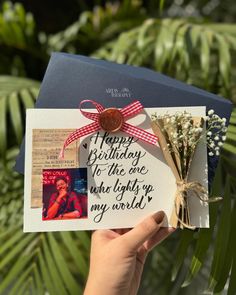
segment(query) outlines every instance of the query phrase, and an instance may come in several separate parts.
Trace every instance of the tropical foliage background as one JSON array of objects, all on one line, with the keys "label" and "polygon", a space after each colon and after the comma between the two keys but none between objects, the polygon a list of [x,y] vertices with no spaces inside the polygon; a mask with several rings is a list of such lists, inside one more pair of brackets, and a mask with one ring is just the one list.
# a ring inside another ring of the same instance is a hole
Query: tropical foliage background
[{"label": "tropical foliage background", "polygon": [[[129,0],[112,2],[102,1],[70,1],[53,3],[37,1],[0,2],[0,172],[0,294],[69,294],[82,294],[88,270],[90,235],[84,232],[41,233],[23,234],[22,229],[23,197],[23,178],[12,169],[24,133],[25,113],[26,108],[33,107],[51,51],[60,51],[83,54],[117,62],[145,66],[223,96],[236,104],[236,12],[236,3],[232,0],[201,0],[147,1]],[[236,128],[236,107],[234,109],[220,161],[212,188],[212,195],[224,195],[223,202],[211,205],[210,214],[211,228],[193,232],[188,230],[178,231],[150,254],[145,269],[140,294],[236,294]]]}]

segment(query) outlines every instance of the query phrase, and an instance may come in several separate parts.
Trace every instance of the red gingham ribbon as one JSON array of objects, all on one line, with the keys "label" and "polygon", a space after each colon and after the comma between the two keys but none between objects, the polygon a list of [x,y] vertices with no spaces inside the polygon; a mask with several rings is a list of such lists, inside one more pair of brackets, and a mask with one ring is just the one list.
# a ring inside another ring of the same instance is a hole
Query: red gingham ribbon
[{"label": "red gingham ribbon", "polygon": [[[78,129],[71,133],[65,141],[60,153],[60,158],[64,158],[64,151],[68,145],[79,138],[87,135],[97,131],[101,129],[99,122],[99,115],[106,109],[102,105],[92,100],[82,100],[79,107],[81,112],[86,118],[90,119],[94,122]],[[155,145],[158,139],[155,135],[135,126],[133,126],[125,122],[124,121],[121,127],[120,130],[128,134],[146,142],[150,144]],[[138,101],[135,101],[121,109],[120,111],[124,118],[135,115],[140,112],[143,108],[142,104]],[[95,113],[84,111],[81,108],[82,104],[86,102],[91,102],[97,109],[98,113]]]}]

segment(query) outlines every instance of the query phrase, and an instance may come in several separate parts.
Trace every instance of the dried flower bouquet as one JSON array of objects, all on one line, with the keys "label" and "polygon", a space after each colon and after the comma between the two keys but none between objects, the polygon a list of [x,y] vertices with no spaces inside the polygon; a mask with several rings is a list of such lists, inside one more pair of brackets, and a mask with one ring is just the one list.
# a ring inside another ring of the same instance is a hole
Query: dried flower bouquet
[{"label": "dried flower bouquet", "polygon": [[[164,156],[174,175],[176,180],[177,189],[175,195],[174,206],[170,222],[172,226],[184,228],[195,229],[195,226],[191,224],[188,197],[193,194],[196,196],[203,202],[219,201],[222,198],[214,198],[208,199],[208,192],[203,186],[203,185],[196,181],[188,181],[192,160],[197,146],[200,141],[206,138],[209,151],[209,156],[219,155],[219,151],[225,139],[226,127],[226,122],[225,118],[221,119],[218,115],[214,114],[214,110],[210,110],[205,119],[200,117],[193,117],[189,112],[178,112],[173,115],[167,113],[162,116],[153,115],[151,124],[154,132],[159,137],[159,144]],[[207,130],[204,129],[204,121],[207,121]]]}]

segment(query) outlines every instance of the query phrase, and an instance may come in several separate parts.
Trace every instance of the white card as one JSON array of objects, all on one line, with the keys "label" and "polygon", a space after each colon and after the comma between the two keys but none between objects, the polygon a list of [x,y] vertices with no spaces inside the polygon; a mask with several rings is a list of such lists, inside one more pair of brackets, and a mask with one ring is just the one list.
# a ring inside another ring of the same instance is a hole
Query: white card
[{"label": "white card", "polygon": [[[26,121],[25,187],[24,202],[24,232],[83,230],[87,230],[111,228],[126,228],[133,227],[145,217],[162,209],[166,214],[165,226],[170,226],[169,221],[174,205],[174,200],[176,188],[175,179],[158,146],[154,146],[120,132],[109,134],[102,131],[95,132],[78,140],[66,148],[64,160],[58,160],[60,150],[66,138],[73,130],[89,124],[90,120],[86,118],[77,109],[28,109]],[[68,190],[72,196],[71,204],[66,203],[67,208],[75,206],[76,202],[72,199],[78,198],[82,212],[77,216],[65,218],[66,214],[53,215],[49,209],[58,195],[60,188],[56,187],[55,182],[58,176],[64,176],[67,181]],[[151,114],[163,115],[168,111],[170,114],[186,110],[194,116],[205,116],[205,107],[177,107],[173,108],[146,108],[138,115],[131,118],[126,122],[152,133],[150,126]],[[208,190],[207,152],[206,144],[202,142],[198,144],[191,168],[190,180],[199,182]],[[197,227],[209,227],[209,216],[208,205],[197,198],[191,197],[189,200],[191,223]]]}]

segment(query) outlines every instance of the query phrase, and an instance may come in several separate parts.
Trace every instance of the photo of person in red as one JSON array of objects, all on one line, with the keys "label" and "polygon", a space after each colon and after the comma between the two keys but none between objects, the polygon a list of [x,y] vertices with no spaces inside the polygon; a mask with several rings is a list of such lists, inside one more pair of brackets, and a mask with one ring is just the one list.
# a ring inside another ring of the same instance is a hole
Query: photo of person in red
[{"label": "photo of person in red", "polygon": [[80,167],[82,168],[47,169],[43,169],[42,174],[43,193],[42,196],[42,219],[46,221],[49,220],[74,219],[84,219],[88,218],[88,207],[87,168]]},{"label": "photo of person in red", "polygon": [[75,192],[71,191],[71,193],[68,189],[68,182],[66,178],[62,176],[58,176],[60,177],[55,178],[55,187],[57,191],[57,192],[53,193],[50,198],[49,203],[47,214],[47,218],[50,219],[54,218],[65,219],[78,218],[82,216],[82,208],[78,198]]}]

